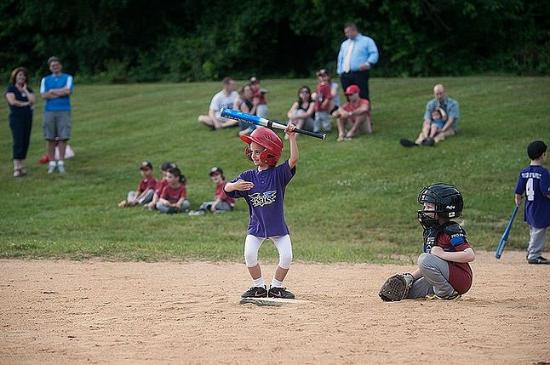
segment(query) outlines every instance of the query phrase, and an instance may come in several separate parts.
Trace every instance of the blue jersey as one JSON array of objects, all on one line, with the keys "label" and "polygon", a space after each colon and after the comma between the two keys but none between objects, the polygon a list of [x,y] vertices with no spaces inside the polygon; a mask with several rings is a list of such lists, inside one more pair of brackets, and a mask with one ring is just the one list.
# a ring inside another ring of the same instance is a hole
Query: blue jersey
[{"label": "blue jersey", "polygon": [[[73,80],[72,76],[67,74],[62,73],[58,75],[52,74],[43,78],[41,82],[40,92],[43,93],[47,92],[52,89],[67,88],[72,92],[73,88]],[[70,99],[69,94],[65,96],[59,97],[51,99],[46,99],[44,110],[47,111],[70,111],[71,109]]]},{"label": "blue jersey", "polygon": [[525,198],[524,220],[531,226],[535,228],[542,228],[550,226],[550,199],[546,197],[550,195],[550,174],[548,170],[542,166],[536,165],[531,165],[521,170],[516,186],[515,193],[522,195],[525,193]]},{"label": "blue jersey", "polygon": [[283,164],[261,171],[255,169],[246,171],[240,174],[238,178],[231,181],[234,182],[240,179],[253,183],[254,187],[248,191],[236,191],[228,192],[227,195],[236,198],[243,197],[246,201],[249,208],[250,219],[248,229],[248,234],[263,238],[287,235],[289,231],[284,218],[284,196],[286,186],[295,174],[296,168],[291,169],[287,160]]}]

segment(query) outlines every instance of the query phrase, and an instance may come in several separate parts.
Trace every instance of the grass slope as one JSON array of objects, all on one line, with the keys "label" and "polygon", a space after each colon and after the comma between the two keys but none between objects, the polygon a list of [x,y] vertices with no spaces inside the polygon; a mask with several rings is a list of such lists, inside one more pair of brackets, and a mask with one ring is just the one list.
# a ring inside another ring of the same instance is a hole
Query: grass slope
[{"label": "grass slope", "polygon": [[[384,262],[400,257],[413,257],[421,248],[421,230],[415,218],[417,209],[416,196],[422,186],[439,181],[457,184],[465,198],[464,225],[475,248],[494,249],[513,207],[513,189],[519,169],[527,164],[526,145],[536,137],[550,142],[549,111],[550,83],[548,78],[470,77],[434,79],[372,79],[374,133],[346,143],[336,143],[335,132],[324,142],[310,138],[299,137],[300,158],[297,174],[287,189],[286,218],[292,234],[295,258],[304,261],[337,262]],[[173,258],[216,260],[240,260],[248,218],[247,206],[241,200],[235,212],[219,216],[190,217],[186,215],[167,216],[138,209],[120,209],[115,206],[139,182],[138,163],[144,159],[152,160],[156,168],[165,160],[177,161],[189,179],[188,190],[193,209],[213,195],[208,176],[209,167],[222,166],[230,179],[249,167],[235,129],[213,132],[195,122],[197,115],[204,113],[219,83],[185,83],[181,84],[76,85],[73,101],[73,146],[78,156],[67,163],[67,175],[46,175],[46,167],[35,162],[45,150],[41,135],[42,103],[37,105],[28,163],[30,175],[22,179],[11,178],[11,140],[5,102],[0,108],[2,118],[0,143],[1,163],[0,257],[60,257],[79,258],[99,256],[111,259],[154,260]],[[414,138],[420,127],[425,103],[430,98],[432,86],[439,81],[445,84],[451,96],[460,101],[462,119],[460,135],[431,148],[404,149],[397,143],[400,137]],[[314,80],[265,80],[263,84],[269,90],[270,116],[283,119],[301,84],[314,85]],[[509,245],[520,249],[526,246],[529,231],[519,218],[511,235]],[[262,257],[276,257],[273,245],[264,245]]]}]

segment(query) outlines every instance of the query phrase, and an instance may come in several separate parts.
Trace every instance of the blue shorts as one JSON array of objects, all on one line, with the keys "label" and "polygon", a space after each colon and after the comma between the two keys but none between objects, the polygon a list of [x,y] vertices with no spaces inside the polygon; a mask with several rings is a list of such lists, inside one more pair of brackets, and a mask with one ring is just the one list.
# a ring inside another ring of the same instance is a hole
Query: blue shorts
[{"label": "blue shorts", "polygon": [[444,127],[445,123],[446,122],[440,119],[437,120],[435,120],[431,122],[431,125],[435,125],[439,128],[437,129],[442,129]]}]

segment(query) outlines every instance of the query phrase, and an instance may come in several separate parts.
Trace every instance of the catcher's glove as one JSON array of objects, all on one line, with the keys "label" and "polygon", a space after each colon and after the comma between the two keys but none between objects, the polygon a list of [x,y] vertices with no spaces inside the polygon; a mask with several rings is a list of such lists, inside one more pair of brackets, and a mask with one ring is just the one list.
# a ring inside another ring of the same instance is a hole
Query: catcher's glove
[{"label": "catcher's glove", "polygon": [[409,272],[404,274],[398,274],[394,275],[387,279],[380,290],[379,295],[383,301],[399,301],[403,299],[407,296],[409,290],[412,285],[414,280],[413,276]]}]

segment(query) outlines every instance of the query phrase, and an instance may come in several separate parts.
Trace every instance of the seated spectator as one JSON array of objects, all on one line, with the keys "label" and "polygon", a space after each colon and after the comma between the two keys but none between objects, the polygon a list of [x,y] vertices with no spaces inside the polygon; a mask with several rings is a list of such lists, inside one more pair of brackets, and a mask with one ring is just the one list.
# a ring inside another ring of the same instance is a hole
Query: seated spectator
[{"label": "seated spectator", "polygon": [[[455,135],[458,129],[459,111],[459,105],[457,101],[447,96],[444,86],[440,84],[435,85],[433,90],[434,94],[434,98],[427,103],[425,111],[422,130],[415,142],[407,139],[403,139],[399,142],[406,147],[412,147],[421,145],[428,146],[432,146],[436,143],[441,141],[450,136]],[[433,133],[432,134],[432,110],[440,108],[442,112],[442,118],[446,120],[442,127]]]},{"label": "seated spectator", "polygon": [[434,109],[433,109],[431,113],[431,122],[429,134],[429,138],[434,138],[441,130],[444,126],[447,119],[447,116],[445,112],[442,108],[438,107]]},{"label": "seated spectator", "polygon": [[336,82],[332,82],[329,74],[329,82],[331,86],[331,97],[332,95],[331,104],[331,109],[330,116],[334,118],[338,118],[339,116],[340,99],[339,92],[339,84]]},{"label": "seated spectator", "polygon": [[139,205],[145,205],[151,202],[157,182],[153,175],[153,167],[150,161],[143,161],[140,166],[140,171],[142,179],[138,185],[136,191],[130,191],[127,196],[127,199],[122,201],[117,205],[120,207],[129,207]]},{"label": "seated spectator", "polygon": [[222,213],[233,210],[235,203],[235,199],[231,197],[227,196],[224,190],[226,180],[222,169],[218,167],[213,167],[210,171],[209,175],[212,181],[215,185],[215,194],[214,201],[209,201],[202,203],[198,210],[190,212],[189,215],[201,215],[207,212],[218,213]]},{"label": "seated spectator", "polygon": [[256,115],[263,118],[267,118],[268,114],[268,110],[267,101],[266,95],[268,91],[265,89],[261,88],[260,80],[253,76],[249,80],[250,84],[254,97],[254,102],[256,103],[257,107]]},{"label": "seated spectator", "polygon": [[[255,98],[250,84],[245,84],[241,89],[239,93],[239,98],[235,101],[234,109],[238,110],[245,113],[256,115],[259,99]],[[251,133],[255,130],[256,126],[252,124],[240,121],[239,124],[240,131],[239,136],[243,135],[247,135]]]},{"label": "seated spectator", "polygon": [[[309,130],[311,131],[313,128],[313,119],[315,107],[315,104],[312,99],[311,92],[310,88],[307,86],[303,86],[298,89],[297,97],[297,101],[293,103],[287,114],[290,123],[294,124],[297,128]],[[285,133],[285,138],[289,138],[286,135]]]},{"label": "seated spectator", "polygon": [[169,169],[166,175],[166,179],[167,183],[160,194],[159,199],[156,206],[160,213],[165,213],[169,214],[180,213],[188,210],[190,206],[187,196],[186,187],[185,188],[186,181],[179,168],[175,167]]},{"label": "seated spectator", "polygon": [[152,200],[146,207],[152,210],[156,209],[156,206],[160,197],[161,192],[167,184],[167,180],[166,177],[168,172],[171,168],[175,168],[178,166],[174,163],[170,162],[164,162],[160,167],[162,176],[160,180],[158,180],[155,189]]},{"label": "seated spectator", "polygon": [[330,115],[332,104],[332,95],[328,72],[323,69],[317,72],[318,80],[319,81],[316,87],[315,100],[315,114],[313,132],[320,132],[321,129],[327,132],[331,132],[331,119]]},{"label": "seated spectator", "polygon": [[222,82],[224,88],[213,97],[210,105],[208,115],[200,115],[197,120],[215,130],[222,128],[231,127],[237,125],[237,121],[227,118],[221,117],[221,112],[223,108],[233,109],[235,102],[238,98],[238,94],[235,90],[235,82],[229,77],[225,77]]},{"label": "seated spectator", "polygon": [[[360,131],[366,131],[368,133],[372,133],[372,127],[370,124],[370,118],[368,118],[369,108],[369,100],[360,98],[360,88],[356,85],[349,85],[345,91],[345,94],[349,101],[347,102],[339,108],[338,129],[338,141],[350,140]],[[351,128],[346,132],[346,125],[351,124]]]}]

